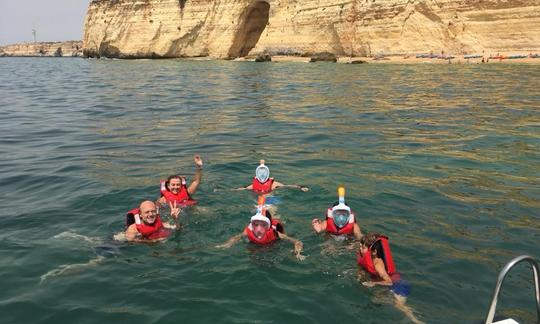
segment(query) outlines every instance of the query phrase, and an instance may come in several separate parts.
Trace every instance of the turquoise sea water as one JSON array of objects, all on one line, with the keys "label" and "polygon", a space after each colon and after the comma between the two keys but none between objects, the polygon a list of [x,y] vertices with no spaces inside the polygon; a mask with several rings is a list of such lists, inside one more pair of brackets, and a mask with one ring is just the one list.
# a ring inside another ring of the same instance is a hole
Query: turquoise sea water
[{"label": "turquoise sea water", "polygon": [[[0,215],[0,307],[3,323],[177,323],[181,322],[290,323],[409,323],[408,319],[392,305],[392,297],[385,288],[364,288],[357,280],[354,253],[344,244],[312,233],[310,222],[336,200],[336,187],[341,184],[364,232],[377,231],[389,236],[398,269],[413,288],[407,303],[420,319],[428,323],[475,323],[485,317],[497,274],[504,264],[515,256],[526,253],[540,259],[540,65],[354,65],[163,60],[159,61],[112,61],[40,58],[0,58],[0,193],[2,208]],[[201,203],[183,214],[184,229],[164,243],[151,245],[127,244],[113,240],[113,235],[123,230],[124,214],[144,199],[157,199],[160,179],[177,172],[193,178],[193,154],[200,153],[205,161],[202,185],[195,196]],[[278,182],[308,184],[310,193],[289,189],[277,191],[278,211],[288,233],[304,242],[307,259],[301,263],[292,256],[290,243],[282,242],[265,249],[241,243],[226,251],[212,248],[243,229],[252,213],[255,198],[250,192],[213,192],[217,189],[248,185],[260,158],[264,158]],[[536,322],[531,272],[525,265],[517,267],[504,287],[498,311],[527,323]]]}]

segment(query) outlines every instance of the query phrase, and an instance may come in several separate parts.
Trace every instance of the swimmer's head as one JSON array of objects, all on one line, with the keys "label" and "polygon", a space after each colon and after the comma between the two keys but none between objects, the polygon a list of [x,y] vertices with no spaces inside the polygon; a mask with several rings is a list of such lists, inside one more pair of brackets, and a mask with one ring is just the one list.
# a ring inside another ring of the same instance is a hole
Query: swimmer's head
[{"label": "swimmer's head", "polygon": [[333,207],[331,211],[333,220],[334,220],[334,224],[340,229],[346,226],[350,220],[351,214],[351,210],[349,206],[344,203],[336,203]]},{"label": "swimmer's head", "polygon": [[268,167],[264,164],[265,162],[264,160],[260,160],[260,164],[256,169],[255,176],[258,181],[262,183],[265,183],[269,178],[269,176],[270,172]]},{"label": "swimmer's head", "polygon": [[144,223],[149,224],[154,224],[158,215],[157,207],[156,206],[154,202],[150,201],[144,201],[139,205],[141,219],[142,219]]},{"label": "swimmer's head", "polygon": [[372,256],[377,256],[382,252],[378,250],[375,243],[377,242],[382,235],[378,233],[373,232],[365,235],[360,239],[360,243],[361,247],[360,249],[362,253],[366,253],[364,252],[371,249]]},{"label": "swimmer's head", "polygon": [[182,185],[183,179],[181,176],[177,175],[172,175],[170,176],[169,176],[166,183],[167,185],[167,189],[171,192],[175,194],[178,194],[181,189]]},{"label": "swimmer's head", "polygon": [[346,226],[350,219],[351,215],[351,210],[349,206],[345,204],[345,190],[344,186],[339,186],[337,192],[338,190],[338,202],[334,204],[331,212],[334,223],[340,229]]},{"label": "swimmer's head", "polygon": [[269,213],[265,211],[261,211],[263,212],[259,212],[250,218],[250,225],[254,235],[259,239],[261,239],[271,227],[271,223],[270,218],[264,215],[262,214],[264,214],[268,215]]}]

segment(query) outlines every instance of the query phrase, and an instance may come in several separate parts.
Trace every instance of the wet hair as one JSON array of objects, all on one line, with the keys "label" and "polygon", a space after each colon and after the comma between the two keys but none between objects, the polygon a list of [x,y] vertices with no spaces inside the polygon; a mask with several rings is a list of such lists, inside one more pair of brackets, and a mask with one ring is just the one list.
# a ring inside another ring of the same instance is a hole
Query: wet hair
[{"label": "wet hair", "polygon": [[379,239],[382,235],[378,233],[374,232],[365,235],[360,239],[360,243],[365,246],[369,248],[371,250],[372,254],[376,253],[377,257],[382,258],[382,247],[380,243]]},{"label": "wet hair", "polygon": [[183,178],[179,175],[172,175],[167,178],[167,182],[168,182],[173,179],[177,179],[181,180]]},{"label": "wet hair", "polygon": [[170,181],[174,179],[180,179],[178,180],[182,181],[182,177],[181,176],[176,174],[177,175],[170,175],[167,179],[165,183],[165,186],[167,190],[170,190],[169,185]]}]

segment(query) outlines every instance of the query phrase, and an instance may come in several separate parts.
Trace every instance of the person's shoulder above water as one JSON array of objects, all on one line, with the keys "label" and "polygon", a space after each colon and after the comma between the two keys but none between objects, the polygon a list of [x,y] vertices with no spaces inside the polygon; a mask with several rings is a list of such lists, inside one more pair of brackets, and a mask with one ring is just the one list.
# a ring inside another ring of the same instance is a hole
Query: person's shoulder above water
[{"label": "person's shoulder above water", "polygon": [[264,208],[264,198],[262,195],[259,200],[259,206],[255,215],[251,216],[250,221],[242,232],[232,237],[224,243],[216,246],[218,248],[229,248],[240,241],[243,238],[247,238],[252,243],[260,245],[269,245],[281,239],[286,240],[294,244],[294,251],[296,256],[299,260],[303,260],[306,258],[301,254],[303,247],[302,242],[285,234],[285,230],[283,224],[277,219],[273,219],[271,213]]},{"label": "person's shoulder above water", "polygon": [[357,239],[361,239],[362,235],[360,227],[357,223],[355,214],[352,211],[350,207],[345,202],[345,188],[341,186],[338,189],[338,201],[326,211],[325,219],[320,219],[316,218],[312,220],[312,228],[317,233],[326,232],[333,235],[348,235],[353,236]]},{"label": "person's shoulder above water", "polygon": [[158,209],[155,203],[147,200],[142,202],[139,207],[128,212],[126,216],[126,226],[125,236],[128,241],[135,242],[154,242],[164,240],[171,234],[173,230],[179,227],[178,219],[180,212],[180,208],[174,203],[170,203],[171,216],[175,221],[176,225],[171,225],[163,222],[159,214]]},{"label": "person's shoulder above water", "polygon": [[202,171],[203,163],[202,158],[198,155],[194,155],[194,161],[196,168],[195,177],[191,184],[188,186],[185,176],[178,175],[171,175],[165,180],[161,180],[160,185],[160,193],[161,197],[157,200],[161,205],[169,202],[176,202],[181,207],[191,206],[198,202],[191,197],[196,192],[200,184],[202,176]]}]

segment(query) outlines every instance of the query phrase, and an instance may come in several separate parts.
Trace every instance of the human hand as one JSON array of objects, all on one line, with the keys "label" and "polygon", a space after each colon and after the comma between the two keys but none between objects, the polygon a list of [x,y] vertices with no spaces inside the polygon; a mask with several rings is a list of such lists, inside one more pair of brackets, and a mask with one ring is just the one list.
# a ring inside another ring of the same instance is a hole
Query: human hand
[{"label": "human hand", "polygon": [[300,186],[300,190],[303,192],[308,192],[309,190],[309,188],[305,186]]},{"label": "human hand", "polygon": [[199,156],[201,155],[195,155],[194,158],[195,165],[199,168],[202,168],[203,166],[203,162],[201,157]]},{"label": "human hand", "polygon": [[296,241],[294,245],[294,252],[297,258],[297,259],[301,260],[305,259],[305,256],[301,255],[301,254],[303,247],[303,243],[299,241]]},{"label": "human hand", "polygon": [[170,211],[170,215],[175,219],[177,219],[180,213],[180,207],[177,206],[177,202],[175,201],[173,202],[169,202]]},{"label": "human hand", "polygon": [[364,285],[366,287],[374,287],[375,285],[375,283],[371,281],[366,281],[368,282],[363,282],[362,285]]},{"label": "human hand", "polygon": [[315,218],[315,219],[312,220],[312,226],[315,231],[315,232],[320,233],[318,232],[322,231],[322,225],[320,220]]}]

